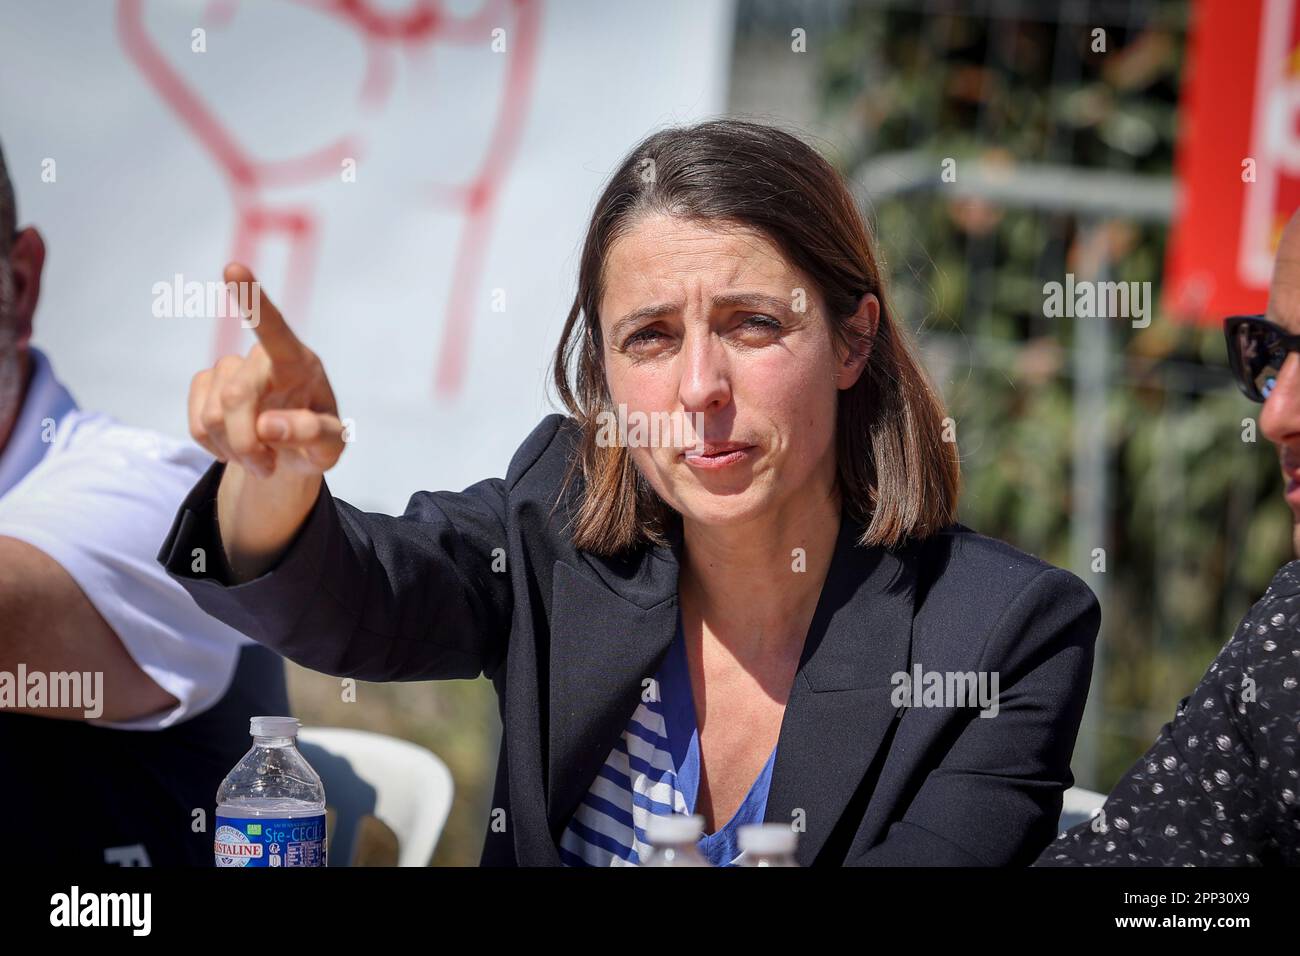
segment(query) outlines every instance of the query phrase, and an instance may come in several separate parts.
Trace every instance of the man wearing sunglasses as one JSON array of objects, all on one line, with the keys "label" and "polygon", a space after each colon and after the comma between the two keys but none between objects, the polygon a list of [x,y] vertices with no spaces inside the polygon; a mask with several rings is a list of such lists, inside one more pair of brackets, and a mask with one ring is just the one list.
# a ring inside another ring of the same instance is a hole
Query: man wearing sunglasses
[{"label": "man wearing sunglasses", "polygon": [[[1093,819],[1061,833],[1034,865],[1221,866],[1300,865],[1300,562],[1284,564],[1190,695],[1181,700],[1173,720],[1163,727],[1153,747],[1134,764]],[[1277,447],[1286,484],[1285,496],[1294,518],[1293,543],[1300,556],[1300,337],[1300,215],[1293,216],[1279,241],[1266,316],[1235,316],[1224,321],[1230,366],[1241,389],[1250,400],[1261,403],[1260,430]]]}]

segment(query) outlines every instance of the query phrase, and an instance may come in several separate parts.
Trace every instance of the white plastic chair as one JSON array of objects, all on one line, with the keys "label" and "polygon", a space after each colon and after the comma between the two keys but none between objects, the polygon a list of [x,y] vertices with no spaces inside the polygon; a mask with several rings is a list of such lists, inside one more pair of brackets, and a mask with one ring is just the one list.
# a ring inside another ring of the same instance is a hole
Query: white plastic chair
[{"label": "white plastic chair", "polygon": [[410,742],[380,734],[352,729],[304,727],[299,733],[299,750],[321,777],[325,788],[327,806],[334,810],[335,822],[328,853],[329,865],[348,866],[353,860],[359,823],[364,816],[372,815],[391,829],[398,839],[398,867],[427,867],[451,809],[454,787],[451,772],[435,754]]},{"label": "white plastic chair", "polygon": [[1082,822],[1090,820],[1098,809],[1105,803],[1107,796],[1078,786],[1069,788],[1063,795],[1062,812],[1058,823],[1057,832],[1059,833]]}]

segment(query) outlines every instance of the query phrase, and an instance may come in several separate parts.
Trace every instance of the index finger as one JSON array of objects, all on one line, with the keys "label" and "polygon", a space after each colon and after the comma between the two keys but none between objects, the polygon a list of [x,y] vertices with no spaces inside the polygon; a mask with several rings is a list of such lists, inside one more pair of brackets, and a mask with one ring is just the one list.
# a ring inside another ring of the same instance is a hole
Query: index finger
[{"label": "index finger", "polygon": [[249,269],[240,263],[229,263],[224,270],[225,282],[237,285],[239,292],[238,299],[241,309],[247,308],[251,310],[251,319],[248,323],[272,362],[287,362],[300,359],[307,350],[290,328],[277,308],[265,294]]}]

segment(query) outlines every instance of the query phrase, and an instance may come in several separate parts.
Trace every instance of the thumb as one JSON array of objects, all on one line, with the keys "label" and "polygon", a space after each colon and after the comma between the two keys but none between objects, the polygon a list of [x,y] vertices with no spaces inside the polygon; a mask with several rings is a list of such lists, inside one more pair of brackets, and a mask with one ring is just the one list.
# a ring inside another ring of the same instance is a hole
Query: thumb
[{"label": "thumb", "polygon": [[258,416],[256,429],[258,439],[269,446],[276,448],[303,448],[314,446],[324,449],[337,447],[340,452],[345,441],[345,427],[339,418],[331,414],[314,412],[307,409],[281,409],[263,412]]}]

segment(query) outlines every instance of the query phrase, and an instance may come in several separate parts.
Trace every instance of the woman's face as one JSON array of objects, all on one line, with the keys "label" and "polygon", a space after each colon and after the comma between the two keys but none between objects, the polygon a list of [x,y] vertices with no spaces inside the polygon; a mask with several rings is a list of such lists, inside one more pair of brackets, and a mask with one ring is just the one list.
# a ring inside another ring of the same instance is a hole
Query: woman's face
[{"label": "woman's face", "polygon": [[[853,384],[865,366],[865,353],[847,362],[835,350],[819,293],[766,236],[744,227],[701,225],[664,215],[645,217],[613,244],[606,259],[606,286],[600,308],[606,378],[614,407],[626,406],[629,423],[659,412],[702,425],[705,447],[726,442],[720,454],[696,456],[696,434],[687,430],[687,448],[672,447],[666,428],[657,447],[631,447],[634,463],[661,497],[688,519],[707,525],[740,525],[764,516],[794,517],[834,492],[837,393]],[[864,309],[874,330],[877,307],[874,296],[864,297]]]}]

